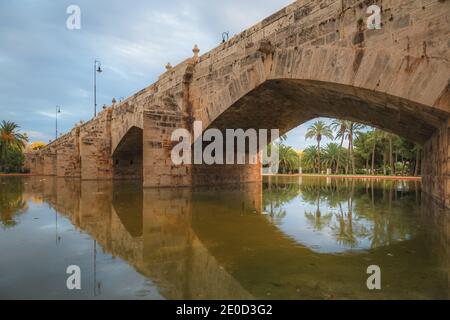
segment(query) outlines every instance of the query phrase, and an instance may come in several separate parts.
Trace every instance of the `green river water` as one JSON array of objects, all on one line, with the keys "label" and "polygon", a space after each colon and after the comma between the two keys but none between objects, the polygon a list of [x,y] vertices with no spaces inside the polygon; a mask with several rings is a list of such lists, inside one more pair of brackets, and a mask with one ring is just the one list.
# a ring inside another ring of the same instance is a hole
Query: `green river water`
[{"label": "green river water", "polygon": [[[84,181],[46,177],[0,178],[0,298],[5,299],[253,299],[449,299],[449,212],[421,194],[419,182],[286,177],[265,177],[263,184],[187,189],[141,189],[139,181]],[[381,290],[368,290],[367,285],[367,268],[373,264],[381,268]],[[67,290],[67,266],[79,266],[81,273],[81,290]]]}]

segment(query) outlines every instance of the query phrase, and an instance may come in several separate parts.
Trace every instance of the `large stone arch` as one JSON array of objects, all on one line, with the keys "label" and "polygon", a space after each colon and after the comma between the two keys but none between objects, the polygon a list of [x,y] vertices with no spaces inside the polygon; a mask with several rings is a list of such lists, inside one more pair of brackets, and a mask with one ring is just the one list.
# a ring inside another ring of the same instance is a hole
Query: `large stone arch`
[{"label": "large stone arch", "polygon": [[448,113],[438,110],[430,111],[428,106],[381,92],[340,84],[312,80],[282,79],[266,81],[242,97],[230,106],[211,123],[208,127],[221,129],[232,128],[254,128],[258,129],[271,128],[277,128],[283,134],[305,122],[318,117],[326,117],[350,120],[374,126],[391,132],[418,143],[425,143],[448,117]]}]

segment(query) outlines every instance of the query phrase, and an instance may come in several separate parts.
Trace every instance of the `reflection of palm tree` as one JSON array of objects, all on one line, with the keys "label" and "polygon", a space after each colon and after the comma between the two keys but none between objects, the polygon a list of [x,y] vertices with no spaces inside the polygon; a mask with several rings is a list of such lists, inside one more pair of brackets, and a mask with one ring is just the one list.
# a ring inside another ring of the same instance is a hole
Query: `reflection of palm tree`
[{"label": "reflection of palm tree", "polygon": [[315,230],[320,231],[324,229],[324,227],[328,226],[332,218],[332,214],[329,213],[324,216],[322,214],[320,207],[321,194],[320,193],[320,188],[318,188],[317,191],[316,198],[315,203],[316,201],[316,210],[315,214],[314,214],[310,212],[305,212],[305,216],[310,222],[314,227]]},{"label": "reflection of palm tree", "polygon": [[283,207],[287,203],[299,196],[300,190],[300,186],[297,184],[277,184],[269,183],[264,191],[264,195],[263,199],[265,208],[270,207],[269,213],[274,212],[278,209]]},{"label": "reflection of palm tree", "polygon": [[22,180],[18,179],[9,179],[7,185],[2,183],[0,179],[0,222],[4,228],[11,228],[17,225],[17,222],[14,217],[24,212],[26,208],[26,203],[23,199],[23,184]]},{"label": "reflection of palm tree", "polygon": [[[275,195],[270,203],[272,207],[272,220],[283,219],[284,215],[289,214],[285,204],[300,196],[302,201],[314,205],[315,209],[304,212],[305,219],[315,230],[320,231],[327,227],[331,229],[330,234],[339,245],[355,249],[361,242],[369,241],[370,247],[374,248],[391,244],[395,240],[407,239],[417,232],[417,226],[411,224],[411,219],[405,219],[404,212],[413,212],[417,206],[414,200],[410,201],[404,201],[403,197],[416,197],[415,193],[396,192],[395,182],[378,182],[371,180],[367,182],[360,182],[356,180],[340,179],[334,179],[329,186],[322,177],[304,179],[302,184],[284,182],[271,187]],[[324,216],[325,208],[331,208],[330,212]],[[268,208],[267,196],[264,196],[264,203]],[[395,200],[397,193],[400,200]]]},{"label": "reflection of palm tree", "polygon": [[353,228],[353,219],[351,211],[346,216],[340,202],[339,207],[339,211],[335,215],[339,225],[337,228],[334,225],[332,228],[335,232],[334,236],[339,244],[347,246],[353,248],[357,246],[358,242],[358,238],[355,234]]},{"label": "reflection of palm tree", "polygon": [[365,230],[362,228],[357,228],[356,233],[354,229],[353,216],[353,202],[355,182],[356,181],[352,180],[350,188],[348,195],[347,204],[347,213],[346,215],[342,207],[342,203],[339,204],[339,213],[336,214],[336,218],[338,219],[339,223],[338,241],[342,244],[353,248],[357,246],[358,242],[358,238],[361,238],[365,236],[364,232],[360,232]]},{"label": "reflection of palm tree", "polygon": [[310,212],[305,212],[305,216],[309,222],[313,227],[316,231],[320,231],[324,229],[327,226],[329,226],[332,218],[332,214],[330,213],[325,214],[327,215],[322,215],[320,209],[315,212],[316,213]]},{"label": "reflection of palm tree", "polygon": [[276,208],[276,209],[271,211],[270,214],[270,221],[275,224],[280,223],[286,216],[286,210],[284,210],[281,208]]},{"label": "reflection of palm tree", "polygon": [[[393,192],[397,193],[394,184],[397,182],[386,182],[385,184],[388,191],[380,190],[372,181],[369,186],[370,190],[360,195],[354,199],[354,209],[360,219],[364,219],[370,222],[370,230],[366,230],[367,234],[367,238],[371,241],[371,247],[373,248],[391,244],[394,239],[406,239],[411,237],[417,230],[418,226],[409,223],[409,219],[404,219],[401,214],[403,212],[414,212],[414,201],[402,201],[400,206],[397,201],[391,199],[394,197]],[[384,192],[389,196],[389,201],[381,201]],[[382,212],[389,212],[389,214],[382,214]],[[412,206],[409,208],[405,206]]]},{"label": "reflection of palm tree", "polygon": [[264,211],[268,213],[270,218],[271,222],[276,224],[281,222],[285,218],[287,214],[286,210],[284,208],[284,204],[290,201],[298,196],[299,192],[299,184],[273,184],[269,182],[268,187],[264,192]]}]

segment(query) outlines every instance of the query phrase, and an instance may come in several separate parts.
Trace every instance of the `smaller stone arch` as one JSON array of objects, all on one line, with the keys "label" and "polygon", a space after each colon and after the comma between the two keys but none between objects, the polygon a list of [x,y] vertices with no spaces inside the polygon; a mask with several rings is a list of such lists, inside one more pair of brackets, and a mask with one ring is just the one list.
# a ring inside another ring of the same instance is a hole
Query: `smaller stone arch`
[{"label": "smaller stone arch", "polygon": [[113,179],[142,179],[143,175],[143,130],[133,125],[127,132],[119,143],[112,155]]}]

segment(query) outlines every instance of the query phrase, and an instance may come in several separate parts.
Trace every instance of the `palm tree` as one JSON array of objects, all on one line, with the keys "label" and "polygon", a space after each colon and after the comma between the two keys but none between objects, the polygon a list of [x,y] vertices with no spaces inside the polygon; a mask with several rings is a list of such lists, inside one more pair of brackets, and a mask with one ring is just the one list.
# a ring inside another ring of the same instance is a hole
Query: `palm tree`
[{"label": "palm tree", "polygon": [[371,170],[371,174],[374,175],[375,175],[375,166],[376,152],[376,148],[379,142],[381,135],[381,134],[380,130],[376,129],[375,130],[371,132],[371,136],[370,137],[372,145],[372,153]]},{"label": "palm tree", "polygon": [[[338,165],[338,161],[341,151],[342,147],[335,143],[329,143],[326,147],[324,151],[323,160],[323,164],[327,167],[333,169],[337,169]],[[334,171],[338,173],[338,170]]]},{"label": "palm tree", "polygon": [[387,166],[393,155],[389,156],[390,148],[390,138],[391,134],[385,131],[379,130],[379,141],[382,147],[383,155],[383,173],[385,177],[387,174]]},{"label": "palm tree", "polygon": [[307,170],[311,170],[310,169],[314,172],[315,172],[315,168],[317,157],[317,148],[313,146],[310,146],[303,151],[302,160],[302,167]]},{"label": "palm tree", "polygon": [[317,142],[317,161],[318,171],[319,175],[321,172],[321,168],[320,151],[321,153],[320,144],[321,142],[323,137],[329,138],[330,139],[334,139],[332,131],[328,125],[326,125],[324,121],[318,120],[320,121],[316,121],[313,125],[309,127],[305,137],[307,138],[305,139],[315,139]]},{"label": "palm tree", "polygon": [[421,162],[422,146],[418,144],[415,144],[414,150],[412,150],[416,152],[416,159],[415,163],[414,176],[419,176],[420,166],[421,166]]},{"label": "palm tree", "polygon": [[349,148],[349,157],[351,161],[352,167],[352,174],[355,175],[356,173],[355,163],[354,150],[354,137],[358,135],[360,131],[364,129],[366,127],[362,124],[361,124],[353,122],[349,122],[348,132]]},{"label": "palm tree", "polygon": [[388,132],[387,137],[389,145],[389,161],[390,171],[390,175],[395,175],[395,169],[393,155],[393,140],[395,139],[395,135]]},{"label": "palm tree", "polygon": [[[410,174],[411,175],[413,174],[412,167],[412,163],[415,161],[411,160],[416,156],[416,153],[415,144],[412,143],[402,138],[400,138],[401,142],[400,151],[399,149],[402,162],[402,175]],[[405,171],[408,169],[409,173]]]},{"label": "palm tree", "polygon": [[[335,139],[340,139],[340,146],[339,150],[341,150],[343,146],[344,141],[346,138],[346,134],[347,134],[350,123],[349,121],[343,120],[334,120],[331,125],[331,127],[333,131],[337,131]],[[341,157],[341,152],[339,152],[338,155],[337,159],[336,174],[339,174],[339,169]]]},{"label": "palm tree", "polygon": [[280,144],[278,145],[279,153],[279,167],[281,172],[285,173],[292,172],[294,168],[298,168],[299,166],[298,161],[298,156],[296,152],[293,148],[289,146],[285,146],[284,144]]},{"label": "palm tree", "polygon": [[25,147],[28,140],[28,137],[24,134],[18,132],[20,128],[16,123],[8,121],[3,120],[0,126],[0,159],[2,163],[6,159],[7,153],[11,150],[23,150]]},{"label": "palm tree", "polygon": [[372,147],[370,139],[370,132],[360,132],[354,142],[354,146],[356,149],[356,153],[358,157],[365,161],[365,170],[367,174],[369,171],[369,161],[372,149]]}]

